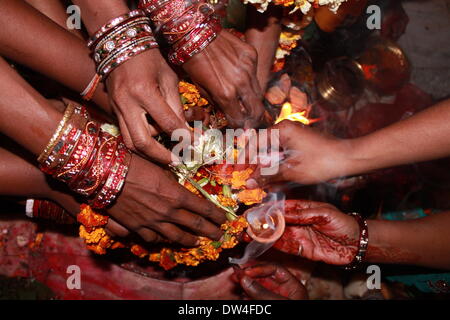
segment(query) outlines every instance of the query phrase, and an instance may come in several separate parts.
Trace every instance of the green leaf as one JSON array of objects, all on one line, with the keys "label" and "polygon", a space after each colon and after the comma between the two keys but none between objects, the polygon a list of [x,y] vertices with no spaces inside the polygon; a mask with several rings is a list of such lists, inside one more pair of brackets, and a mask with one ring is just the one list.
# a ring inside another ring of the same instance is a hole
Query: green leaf
[{"label": "green leaf", "polygon": [[209,182],[209,179],[208,178],[205,178],[201,179],[199,182],[198,180],[198,184],[202,187],[206,186]]},{"label": "green leaf", "polygon": [[232,191],[230,186],[228,185],[223,185],[223,195],[226,197],[231,198],[232,196]]},{"label": "green leaf", "polygon": [[222,244],[223,243],[219,241],[215,241],[210,244],[216,249],[220,248]]}]

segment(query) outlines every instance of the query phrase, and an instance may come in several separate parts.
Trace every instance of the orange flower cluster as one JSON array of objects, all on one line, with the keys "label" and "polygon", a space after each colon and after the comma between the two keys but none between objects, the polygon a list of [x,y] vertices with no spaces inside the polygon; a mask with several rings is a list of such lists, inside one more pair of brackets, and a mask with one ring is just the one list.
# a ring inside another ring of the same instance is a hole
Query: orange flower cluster
[{"label": "orange flower cluster", "polygon": [[97,213],[88,205],[82,204],[81,206],[81,210],[77,217],[77,221],[81,224],[79,228],[79,235],[84,241],[88,249],[100,255],[105,255],[108,249],[112,249],[125,248],[126,246],[122,243],[111,238],[106,232],[105,227],[108,222],[108,217]]},{"label": "orange flower cluster", "polygon": [[200,244],[197,248],[183,249],[178,251],[167,248],[162,249],[159,253],[153,253],[149,254],[149,261],[158,262],[165,270],[169,270],[180,264],[183,264],[189,266],[196,266],[205,261],[216,261],[219,257],[223,249],[230,249],[235,247],[238,243],[236,236],[248,227],[248,224],[244,217],[240,217],[233,221],[228,221],[220,227],[225,231],[224,235],[220,241],[214,241],[210,239],[202,237],[200,239]]},{"label": "orange flower cluster", "polygon": [[[203,189],[210,194],[217,196],[217,200],[224,206],[232,208],[236,206],[239,202],[247,205],[251,205],[261,203],[266,194],[262,189],[246,190],[246,182],[254,171],[254,169],[250,167],[243,170],[238,170],[232,165],[219,164],[221,165],[213,165],[204,167],[199,170],[194,178],[195,181],[201,184]],[[201,193],[192,185],[187,181],[183,184],[189,191],[202,197]],[[231,193],[224,192],[227,188],[231,188],[233,190],[239,190],[236,198],[233,198]]]},{"label": "orange flower cluster", "polygon": [[112,240],[109,235],[108,236],[104,227],[108,222],[108,217],[99,214],[93,211],[89,205],[82,204],[81,207],[81,212],[77,215],[77,220],[80,224],[79,235],[84,240],[86,244],[88,249],[96,253],[101,255],[106,254],[106,249],[115,249],[125,247],[122,243]]},{"label": "orange flower cluster", "polygon": [[189,83],[184,81],[180,81],[179,84],[179,91],[184,110],[187,110],[194,107],[204,107],[209,105],[209,103],[206,99],[202,98],[199,91],[195,85]]},{"label": "orange flower cluster", "polygon": [[147,258],[153,262],[157,262],[166,270],[171,269],[179,264],[183,264],[189,266],[196,266],[205,261],[216,261],[223,249],[230,249],[235,247],[238,243],[236,236],[245,230],[248,226],[247,221],[242,216],[235,220],[224,223],[220,228],[224,231],[224,235],[220,241],[216,241],[203,237],[200,238],[200,245],[195,248],[175,250],[168,248],[164,248],[156,253],[151,253],[143,247],[137,244],[131,245],[126,245],[113,239],[106,234],[105,226],[108,222],[108,217],[104,216],[93,211],[89,205],[81,205],[81,211],[78,216],[78,222],[82,223],[79,230],[79,235],[85,242],[89,250],[101,255],[106,254],[107,249],[113,249],[129,247],[131,252],[140,258]]}]

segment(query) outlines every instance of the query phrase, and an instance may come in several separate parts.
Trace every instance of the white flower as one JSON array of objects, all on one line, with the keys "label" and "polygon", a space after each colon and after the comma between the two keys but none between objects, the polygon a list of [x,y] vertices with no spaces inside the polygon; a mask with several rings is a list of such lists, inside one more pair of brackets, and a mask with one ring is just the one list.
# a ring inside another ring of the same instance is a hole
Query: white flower
[{"label": "white flower", "polygon": [[256,6],[258,11],[262,13],[263,13],[267,10],[268,6],[271,1],[272,0],[244,0],[243,3],[246,4],[250,3]]}]

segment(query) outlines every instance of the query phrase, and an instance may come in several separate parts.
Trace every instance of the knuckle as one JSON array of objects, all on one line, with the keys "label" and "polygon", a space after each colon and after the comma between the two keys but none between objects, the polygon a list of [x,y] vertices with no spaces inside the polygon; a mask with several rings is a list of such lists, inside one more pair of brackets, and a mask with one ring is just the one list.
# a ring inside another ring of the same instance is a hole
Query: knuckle
[{"label": "knuckle", "polygon": [[154,242],[156,239],[156,234],[153,232],[146,230],[141,230],[141,231],[137,233],[147,242]]},{"label": "knuckle", "polygon": [[150,138],[146,138],[141,136],[137,136],[133,138],[133,142],[136,149],[139,150],[145,150],[149,148],[150,146]]},{"label": "knuckle", "polygon": [[247,44],[241,54],[241,57],[246,58],[248,62],[252,62],[252,63],[256,62],[258,58],[258,54],[256,49],[252,46]]},{"label": "knuckle", "polygon": [[174,233],[172,238],[174,242],[181,243],[182,243],[184,239],[184,235],[180,232],[175,232],[177,233]]},{"label": "knuckle", "polygon": [[204,219],[199,216],[196,216],[193,221],[193,223],[195,230],[201,230],[204,226]]},{"label": "knuckle", "polygon": [[127,98],[128,94],[126,90],[123,90],[123,87],[114,85],[112,89],[110,90],[111,92],[111,96],[112,100],[119,106],[119,109],[122,102],[127,100]]},{"label": "knuckle", "polygon": [[129,92],[134,96],[140,96],[144,93],[146,93],[150,92],[152,87],[150,83],[151,82],[143,81],[137,81],[131,87]]},{"label": "knuckle", "polygon": [[227,87],[222,90],[222,91],[219,95],[219,99],[223,101],[228,101],[234,99],[236,96],[236,90],[233,88]]}]

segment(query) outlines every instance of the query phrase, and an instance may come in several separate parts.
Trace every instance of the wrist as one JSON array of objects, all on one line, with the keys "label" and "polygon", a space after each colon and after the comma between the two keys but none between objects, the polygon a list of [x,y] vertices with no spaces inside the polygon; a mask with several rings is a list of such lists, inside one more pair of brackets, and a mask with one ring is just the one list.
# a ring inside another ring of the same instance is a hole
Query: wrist
[{"label": "wrist", "polygon": [[336,140],[333,150],[337,156],[335,177],[343,177],[356,175],[364,173],[370,170],[370,164],[371,162],[369,158],[365,156],[361,149],[361,145],[364,144],[364,140],[360,139],[345,139],[341,140]]},{"label": "wrist", "polygon": [[379,262],[384,262],[380,260],[379,248],[387,246],[386,239],[383,239],[383,227],[384,221],[376,220],[367,220],[369,232],[369,244],[368,249],[366,253],[366,262],[376,263]]}]

